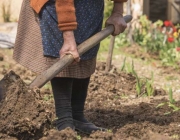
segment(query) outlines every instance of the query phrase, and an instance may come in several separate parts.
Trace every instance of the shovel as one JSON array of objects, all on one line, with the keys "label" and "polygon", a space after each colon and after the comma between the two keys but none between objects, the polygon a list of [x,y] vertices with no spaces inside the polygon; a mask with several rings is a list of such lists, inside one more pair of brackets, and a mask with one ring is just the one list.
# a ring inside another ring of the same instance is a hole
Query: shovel
[{"label": "shovel", "polygon": [[[66,55],[63,57],[58,61],[50,67],[50,68],[43,72],[34,79],[29,86],[31,88],[36,88],[34,87],[40,88],[46,84],[49,81],[53,78],[60,72],[74,61],[74,59],[72,55]],[[79,45],[78,46],[78,51],[80,56],[96,45],[101,41],[114,32],[114,27],[113,25],[109,25],[104,29],[88,39]],[[2,79],[0,82],[0,101],[1,101],[5,94],[6,89],[5,88],[4,80]],[[132,20],[132,16],[130,15],[128,15],[123,17],[126,22],[127,23],[131,21]],[[10,74],[9,77],[16,81],[16,77]]]}]

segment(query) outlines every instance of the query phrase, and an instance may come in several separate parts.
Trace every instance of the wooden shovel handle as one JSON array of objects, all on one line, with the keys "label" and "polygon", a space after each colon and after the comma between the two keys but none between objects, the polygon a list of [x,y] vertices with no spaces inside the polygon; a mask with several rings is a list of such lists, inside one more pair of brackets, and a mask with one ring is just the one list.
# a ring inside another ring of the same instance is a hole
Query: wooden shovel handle
[{"label": "wooden shovel handle", "polygon": [[[43,72],[34,79],[30,85],[30,89],[31,88],[37,87],[40,88],[46,84],[49,81],[53,78],[60,72],[74,61],[74,57],[73,59],[72,55],[66,55],[63,57],[50,67],[50,68]],[[113,25],[109,25],[104,29],[88,39],[79,45],[78,46],[78,51],[80,56],[96,45],[101,41],[114,32],[114,27]],[[132,20],[132,16],[130,15],[128,15],[123,17],[125,19],[126,23],[130,22]]]}]

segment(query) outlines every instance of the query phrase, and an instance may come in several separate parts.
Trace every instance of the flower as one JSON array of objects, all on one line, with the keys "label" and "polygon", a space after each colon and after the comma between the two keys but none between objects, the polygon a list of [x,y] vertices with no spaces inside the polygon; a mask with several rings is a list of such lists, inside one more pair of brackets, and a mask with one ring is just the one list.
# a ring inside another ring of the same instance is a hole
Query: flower
[{"label": "flower", "polygon": [[175,38],[178,38],[179,34],[178,32],[174,32],[173,35]]},{"label": "flower", "polygon": [[176,51],[180,52],[180,47],[176,47]]},{"label": "flower", "polygon": [[177,32],[177,30],[173,25],[172,29],[173,27],[173,32]]},{"label": "flower", "polygon": [[180,33],[180,29],[178,29],[178,33]]},{"label": "flower", "polygon": [[164,24],[166,27],[171,26],[173,25],[171,21],[164,21]]},{"label": "flower", "polygon": [[168,42],[172,43],[173,41],[174,43],[174,38],[172,37],[168,37]]}]

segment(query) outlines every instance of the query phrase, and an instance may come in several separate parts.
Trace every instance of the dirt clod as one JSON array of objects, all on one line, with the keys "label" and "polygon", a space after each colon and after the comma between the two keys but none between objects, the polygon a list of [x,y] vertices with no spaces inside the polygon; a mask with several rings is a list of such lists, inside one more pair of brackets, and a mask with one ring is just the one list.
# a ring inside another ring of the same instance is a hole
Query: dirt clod
[{"label": "dirt clod", "polygon": [[41,98],[40,94],[29,89],[27,85],[22,81],[18,75],[11,71],[11,72],[4,76],[3,81],[4,81],[6,90],[5,97],[0,103],[0,133],[2,133],[7,134],[7,135],[16,137],[19,139],[27,139],[35,136],[40,137],[46,129],[49,129],[50,125],[50,121],[51,113],[46,111],[47,107],[46,106]]},{"label": "dirt clod", "polygon": [[47,136],[42,138],[42,139],[39,140],[77,140],[77,133],[73,130],[71,128],[67,128],[65,129],[61,131],[60,131],[53,129],[49,131]]}]

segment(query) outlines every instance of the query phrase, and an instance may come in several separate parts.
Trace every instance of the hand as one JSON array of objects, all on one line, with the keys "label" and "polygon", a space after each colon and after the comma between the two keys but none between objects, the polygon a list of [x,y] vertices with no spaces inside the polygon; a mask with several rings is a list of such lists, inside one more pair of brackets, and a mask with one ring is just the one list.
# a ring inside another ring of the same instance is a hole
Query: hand
[{"label": "hand", "polygon": [[80,57],[78,52],[77,50],[77,46],[75,40],[73,31],[64,31],[63,33],[64,43],[62,47],[59,52],[60,56],[61,59],[64,55],[69,54],[71,54],[74,58],[75,62],[79,62],[80,61]]},{"label": "hand", "polygon": [[114,25],[115,30],[114,31],[112,35],[114,36],[118,35],[123,32],[124,32],[125,28],[126,30],[127,24],[124,19],[122,14],[123,12],[123,3],[114,3],[114,5],[113,10],[111,15],[106,21],[105,25],[107,26],[111,24]]}]

